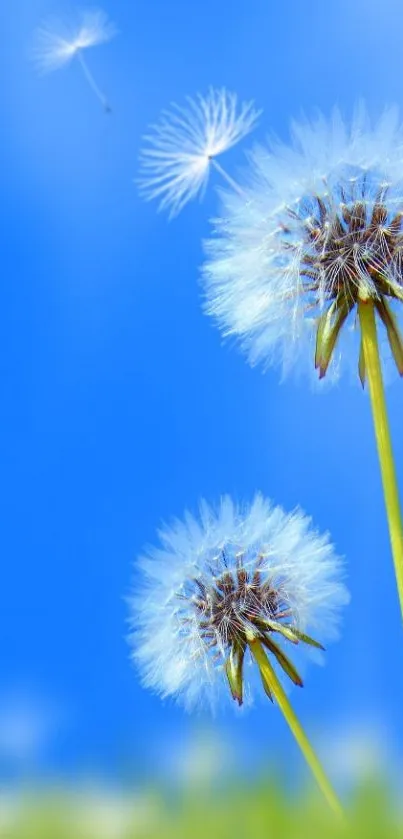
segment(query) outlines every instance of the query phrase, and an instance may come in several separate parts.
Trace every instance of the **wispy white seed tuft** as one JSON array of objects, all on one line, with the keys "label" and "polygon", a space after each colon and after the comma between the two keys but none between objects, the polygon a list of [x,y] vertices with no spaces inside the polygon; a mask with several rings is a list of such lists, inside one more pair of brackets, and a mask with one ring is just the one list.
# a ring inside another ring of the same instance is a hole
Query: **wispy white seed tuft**
[{"label": "wispy white seed tuft", "polygon": [[[198,518],[186,513],[183,521],[177,520],[160,532],[160,547],[149,549],[138,563],[142,578],[136,581],[130,604],[133,656],[140,669],[144,685],[153,689],[164,697],[174,696],[188,709],[205,704],[213,707],[220,695],[229,694],[225,668],[231,655],[241,653],[244,666],[244,696],[233,696],[239,703],[252,698],[255,690],[253,670],[247,645],[250,633],[265,642],[265,637],[280,640],[282,647],[295,649],[295,642],[289,641],[290,631],[304,633],[311,630],[320,644],[336,637],[341,607],[348,602],[348,593],[342,581],[343,567],[327,535],[316,532],[307,517],[299,510],[287,514],[257,493],[251,505],[239,507],[228,497],[223,497],[217,511],[202,501]],[[271,621],[282,628],[277,633],[265,627],[272,626]]]},{"label": "wispy white seed tuft", "polygon": [[[215,223],[215,235],[206,243],[207,259],[204,269],[207,311],[216,318],[224,334],[238,339],[252,364],[277,365],[285,372],[299,370],[301,361],[306,370],[314,371],[315,340],[319,319],[338,297],[336,312],[345,307],[348,314],[339,335],[330,368],[331,375],[336,378],[342,369],[341,362],[353,360],[356,372],[360,339],[356,321],[357,300],[366,296],[387,304],[393,316],[401,319],[403,292],[403,132],[396,109],[387,109],[377,124],[371,124],[364,108],[360,107],[348,127],[336,109],[329,121],[319,115],[316,120],[292,123],[290,146],[274,139],[252,151],[243,189],[244,197],[234,192],[225,195],[222,215]],[[384,360],[389,361],[392,355],[380,317]]]},{"label": "wispy white seed tuft", "polygon": [[116,27],[102,10],[81,11],[79,24],[74,27],[63,21],[53,18],[46,21],[36,30],[35,36],[34,59],[39,70],[43,72],[50,72],[60,68],[70,61],[78,52],[111,40],[117,33]]},{"label": "wispy white seed tuft", "polygon": [[160,122],[151,127],[151,133],[144,138],[148,145],[141,151],[141,174],[139,180],[140,191],[146,200],[159,199],[159,209],[168,209],[171,217],[177,215],[188,201],[203,193],[206,187],[211,163],[218,156],[234,145],[254,129],[260,113],[254,107],[252,102],[238,103],[237,96],[223,89],[217,90],[211,88],[206,96],[188,97],[186,106],[173,105],[170,111],[163,112]]},{"label": "wispy white seed tuft", "polygon": [[117,29],[102,10],[81,11],[78,24],[74,28],[57,19],[50,19],[35,31],[35,44],[32,57],[39,72],[46,73],[59,69],[76,57],[79,62],[87,82],[107,113],[111,110],[108,101],[96,82],[84,57],[85,49],[110,41],[117,33]]}]

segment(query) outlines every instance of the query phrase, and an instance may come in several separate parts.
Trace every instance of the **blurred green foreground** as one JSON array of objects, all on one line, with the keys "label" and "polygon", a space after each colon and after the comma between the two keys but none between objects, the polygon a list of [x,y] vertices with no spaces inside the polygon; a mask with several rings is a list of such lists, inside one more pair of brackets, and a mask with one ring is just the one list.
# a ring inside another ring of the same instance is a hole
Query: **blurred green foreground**
[{"label": "blurred green foreground", "polygon": [[323,839],[342,836],[375,839],[396,839],[403,836],[403,805],[400,815],[397,803],[392,804],[381,783],[371,782],[350,796],[346,806],[348,825],[341,826],[319,798],[308,795],[297,799],[289,797],[278,789],[274,783],[267,780],[252,788],[236,784],[220,793],[208,794],[194,790],[183,798],[179,795],[169,798],[156,791],[119,795],[110,792],[48,793],[12,794],[3,792],[0,798],[0,836],[6,839],[135,839],[195,839],[207,837],[211,839],[296,839],[303,837]]}]

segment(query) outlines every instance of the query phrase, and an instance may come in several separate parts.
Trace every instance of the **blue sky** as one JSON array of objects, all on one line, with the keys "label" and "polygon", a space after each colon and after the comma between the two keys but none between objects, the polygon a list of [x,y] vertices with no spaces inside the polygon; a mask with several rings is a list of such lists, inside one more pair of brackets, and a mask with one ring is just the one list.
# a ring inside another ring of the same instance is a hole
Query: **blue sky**
[{"label": "blue sky", "polygon": [[[319,396],[290,381],[280,386],[276,374],[250,369],[239,352],[222,342],[219,333],[202,312],[198,268],[217,202],[214,173],[204,203],[193,203],[172,223],[139,199],[134,182],[142,133],[169,103],[222,84],[265,110],[255,140],[272,130],[285,137],[289,118],[318,107],[327,112],[336,102],[348,113],[361,96],[375,116],[387,101],[402,104],[401,8],[397,0],[374,4],[350,1],[272,4],[264,0],[189,3],[185,0],[105,0],[103,6],[121,30],[116,40],[87,54],[90,66],[111,101],[114,113],[105,117],[75,64],[44,78],[37,78],[28,57],[33,29],[50,13],[69,14],[68,6],[46,0],[15,0],[0,11],[1,179],[0,229],[3,287],[0,313],[2,576],[0,591],[0,697],[17,689],[60,706],[64,722],[47,758],[49,766],[74,770],[91,765],[113,773],[126,763],[143,767],[160,748],[176,748],[193,724],[180,710],[142,690],[128,659],[125,595],[130,591],[135,555],[153,538],[160,521],[197,505],[200,495],[214,501],[223,491],[248,500],[257,488],[288,509],[301,503],[320,529],[329,529],[340,553],[347,557],[352,602],[346,614],[342,640],[328,650],[326,668],[310,668],[305,690],[292,695],[305,726],[321,735],[367,717],[385,720],[392,740],[398,740],[403,686],[403,668],[396,667],[402,638],[368,399],[358,388],[345,384]],[[279,755],[297,756],[279,713],[263,704],[240,719],[229,713],[213,724],[235,742],[246,761]],[[387,390],[398,473],[403,483],[402,384],[397,382]],[[249,140],[226,156],[226,167],[235,172]]]}]

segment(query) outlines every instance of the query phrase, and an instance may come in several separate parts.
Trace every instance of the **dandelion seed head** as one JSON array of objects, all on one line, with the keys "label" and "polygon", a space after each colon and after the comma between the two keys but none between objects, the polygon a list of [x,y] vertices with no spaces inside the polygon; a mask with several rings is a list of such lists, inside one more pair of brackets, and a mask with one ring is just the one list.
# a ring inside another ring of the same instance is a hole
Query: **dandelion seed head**
[{"label": "dandelion seed head", "polygon": [[112,39],[117,33],[117,29],[102,10],[96,9],[81,12],[77,26],[72,26],[60,20],[53,18],[46,21],[36,30],[33,57],[40,72],[50,72],[60,68],[70,61],[77,53],[90,47],[104,43]]},{"label": "dandelion seed head", "polygon": [[211,161],[234,145],[254,129],[260,113],[253,106],[253,102],[238,104],[237,96],[223,89],[217,90],[211,88],[206,96],[199,95],[193,99],[188,97],[186,106],[173,105],[171,110],[163,113],[160,122],[152,127],[150,134],[144,137],[148,144],[141,152],[141,172],[139,183],[141,193],[146,200],[159,199],[159,209],[168,209],[171,217],[177,215],[188,201],[205,192]]},{"label": "dandelion seed head", "polygon": [[[349,311],[331,366],[331,374],[335,379],[343,369],[345,360],[353,359],[356,370],[359,347],[359,331],[356,327],[356,304],[359,299],[386,300],[395,316],[399,318],[403,293],[403,132],[396,109],[387,109],[377,124],[372,126],[362,106],[348,128],[336,109],[329,121],[320,116],[311,122],[293,122],[291,129],[291,143],[286,145],[275,139],[251,152],[244,200],[238,194],[225,194],[222,217],[215,221],[215,236],[206,244],[207,260],[204,269],[207,311],[216,318],[224,334],[238,337],[252,364],[278,365],[285,374],[302,366],[314,371],[313,358],[318,320],[337,298]],[[384,340],[382,351],[387,362],[390,347]]]},{"label": "dandelion seed head", "polygon": [[[243,508],[235,505],[229,497],[224,497],[216,511],[203,501],[197,518],[187,514],[160,533],[160,547],[150,549],[140,562],[143,578],[131,597],[131,613],[133,656],[139,666],[144,684],[164,697],[174,696],[188,709],[205,704],[213,708],[221,696],[229,696],[224,666],[234,651],[241,652],[247,670],[252,671],[246,647],[247,633],[263,639],[271,621],[304,632],[310,627],[322,642],[336,637],[340,610],[349,598],[342,580],[342,564],[326,534],[322,536],[312,528],[310,520],[299,509],[288,515],[258,494],[250,505]],[[246,683],[245,697],[252,700],[255,689],[250,671]]]}]

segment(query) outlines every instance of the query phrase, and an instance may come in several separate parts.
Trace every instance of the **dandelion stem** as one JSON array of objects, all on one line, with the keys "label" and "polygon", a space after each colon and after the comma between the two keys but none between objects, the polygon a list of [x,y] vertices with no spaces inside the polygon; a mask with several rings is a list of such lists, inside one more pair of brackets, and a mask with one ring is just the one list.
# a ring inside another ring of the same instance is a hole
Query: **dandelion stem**
[{"label": "dandelion stem", "polygon": [[258,640],[254,639],[249,641],[250,650],[258,665],[263,679],[266,681],[282,712],[320,788],[330,806],[339,816],[343,816],[343,810],[335,792],[332,787],[319,760],[314,751],[292,707],[269,659],[266,655],[261,644]]},{"label": "dandelion stem", "polygon": [[390,538],[401,609],[403,616],[403,534],[400,503],[389,426],[380,359],[374,305],[372,300],[359,301],[358,307],[366,374],[368,381],[377,446],[382,478],[385,503],[389,527]]},{"label": "dandelion stem", "polygon": [[212,165],[221,175],[236,193],[237,192],[241,197],[246,198],[245,193],[232,177],[228,174],[222,166],[218,163],[214,157],[210,157],[210,161]]},{"label": "dandelion stem", "polygon": [[106,98],[96,83],[94,78],[83,56],[81,49],[78,49],[76,54],[81,66],[86,79],[91,88],[101,103],[103,107],[106,112],[110,112],[111,110],[110,106]]}]

